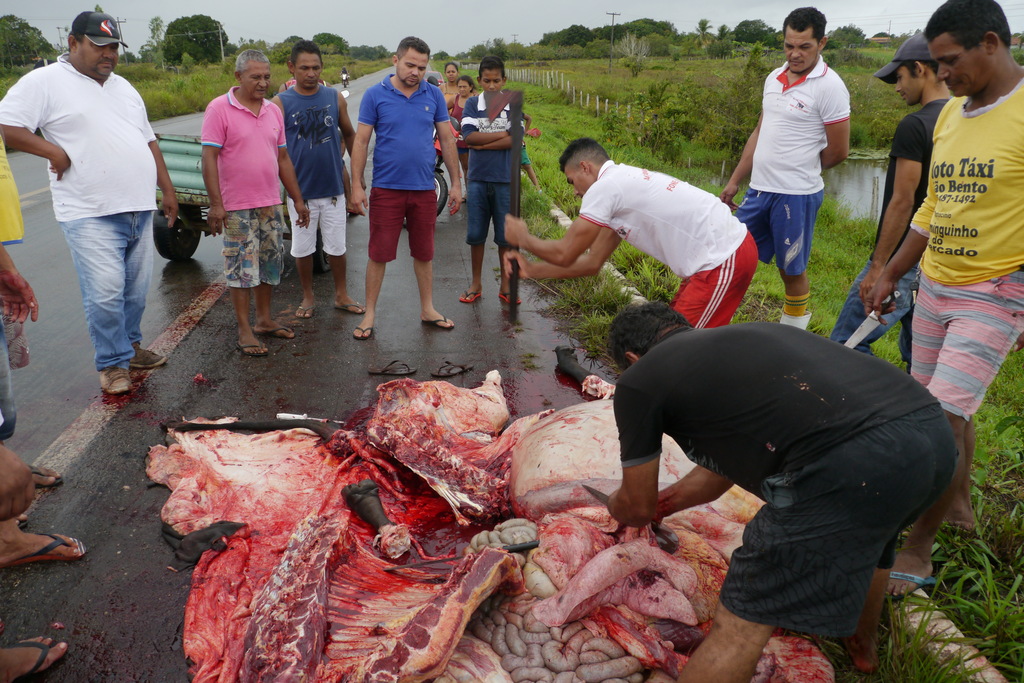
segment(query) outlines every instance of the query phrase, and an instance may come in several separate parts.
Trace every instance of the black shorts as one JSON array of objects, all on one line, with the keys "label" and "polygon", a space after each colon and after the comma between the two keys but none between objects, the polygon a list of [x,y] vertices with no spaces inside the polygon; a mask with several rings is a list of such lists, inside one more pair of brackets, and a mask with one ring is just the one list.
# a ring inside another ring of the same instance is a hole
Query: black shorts
[{"label": "black shorts", "polygon": [[828,450],[817,460],[797,470],[768,477],[761,488],[766,504],[746,527],[742,546],[735,551],[721,593],[721,603],[731,612],[748,621],[827,636],[840,637],[853,635],[875,569],[892,567],[899,532],[918,518],[948,487],[956,466],[957,452],[952,431],[942,409],[935,404],[874,428]]}]

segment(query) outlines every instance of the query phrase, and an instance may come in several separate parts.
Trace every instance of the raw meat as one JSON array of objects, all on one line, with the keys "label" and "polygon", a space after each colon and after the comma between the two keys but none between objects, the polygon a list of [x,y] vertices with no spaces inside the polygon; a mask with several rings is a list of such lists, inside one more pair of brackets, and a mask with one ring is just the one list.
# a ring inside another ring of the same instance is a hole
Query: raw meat
[{"label": "raw meat", "polygon": [[[712,503],[664,519],[682,542],[674,556],[657,549],[649,529],[622,529],[579,483],[611,493],[621,480],[617,436],[610,402],[595,402],[518,420],[501,432],[509,417],[496,372],[477,390],[459,389],[445,382],[418,383],[407,379],[382,384],[378,409],[364,430],[336,432],[327,443],[301,429],[251,436],[229,432],[171,432],[178,444],[150,450],[149,476],[173,489],[162,516],[182,534],[224,519],[245,523],[220,553],[205,552],[196,568],[186,610],[184,645],[194,682],[288,680],[362,682],[572,680],[641,680],[651,671],[675,677],[687,660],[671,643],[689,652],[707,632],[729,558],[761,501],[736,488]],[[415,555],[397,563],[429,559],[422,542],[429,537],[432,553],[448,555],[465,548],[471,553],[447,566],[384,573],[393,564],[374,546],[375,529],[350,511],[341,490],[358,483],[378,490],[390,525],[373,515],[379,527],[408,527]],[[762,674],[775,683],[831,680],[827,660],[806,641],[774,639],[762,658]],[[515,532],[531,533],[537,523],[541,546],[524,558],[489,548]],[[674,482],[693,466],[668,438],[662,460],[662,485]],[[540,601],[527,592],[523,573],[546,580],[549,598]],[[489,531],[512,507],[529,520],[510,520]]]},{"label": "raw meat", "polygon": [[513,678],[501,667],[501,659],[490,645],[467,633],[459,641],[444,673],[436,679],[434,683],[513,683]]},{"label": "raw meat", "polygon": [[382,384],[378,389],[381,395],[377,410],[366,429],[373,445],[392,456],[420,476],[451,505],[460,524],[467,525],[474,519],[485,519],[508,514],[507,477],[510,451],[539,416],[533,416],[519,420],[498,436],[498,430],[508,421],[508,412],[500,387],[500,377],[493,370],[479,389],[471,391],[457,389],[447,382],[417,382],[406,378]]},{"label": "raw meat", "polygon": [[549,626],[556,626],[581,618],[598,606],[606,604],[616,605],[625,604],[637,612],[656,618],[666,618],[692,625],[697,623],[697,618],[687,596],[697,589],[697,577],[690,567],[643,540],[636,540],[613,546],[598,553],[581,569],[557,595],[539,602],[534,609],[537,619]]}]

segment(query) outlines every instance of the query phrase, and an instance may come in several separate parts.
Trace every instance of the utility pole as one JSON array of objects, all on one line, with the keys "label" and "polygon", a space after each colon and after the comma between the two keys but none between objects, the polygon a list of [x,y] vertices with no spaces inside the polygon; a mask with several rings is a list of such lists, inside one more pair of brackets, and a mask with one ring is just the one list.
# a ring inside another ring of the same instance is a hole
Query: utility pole
[{"label": "utility pole", "polygon": [[221,61],[223,64],[225,57],[224,50],[223,35],[222,24],[218,21],[218,34],[220,43]]},{"label": "utility pole", "polygon": [[55,28],[57,28],[58,32],[58,41],[57,45],[60,51],[62,52],[67,50],[67,42],[63,35],[64,28],[59,26]]},{"label": "utility pole", "polygon": [[609,57],[609,75],[612,70],[612,65],[614,45],[614,27],[615,17],[620,15],[622,13],[612,12],[605,12],[612,17],[611,32],[610,48]]},{"label": "utility pole", "polygon": [[[517,37],[518,39],[518,35],[517,33],[513,33],[513,39],[512,43],[515,45],[518,44]],[[514,62],[514,55],[512,55],[512,51],[510,48],[510,56],[513,56],[513,64]]]},{"label": "utility pole", "polygon": [[[127,22],[127,19],[123,19],[119,17],[116,17],[115,20],[118,26],[118,32],[123,41],[123,33],[121,29],[121,24]],[[128,64],[127,51],[122,41],[121,46],[122,55],[125,57],[125,63]]]}]

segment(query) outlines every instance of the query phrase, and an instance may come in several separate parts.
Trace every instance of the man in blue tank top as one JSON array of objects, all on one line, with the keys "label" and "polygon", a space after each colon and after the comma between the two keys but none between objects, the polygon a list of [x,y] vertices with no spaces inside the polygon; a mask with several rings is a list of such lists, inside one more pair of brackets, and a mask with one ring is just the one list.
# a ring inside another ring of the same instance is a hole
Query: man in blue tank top
[{"label": "man in blue tank top", "polygon": [[[335,285],[334,308],[361,315],[366,309],[349,296],[347,289],[346,266],[346,212],[363,213],[362,208],[346,204],[350,180],[342,158],[346,149],[350,152],[355,133],[347,112],[347,104],[340,92],[321,84],[322,58],[319,47],[311,41],[301,40],[293,46],[288,66],[296,85],[276,95],[272,102],[283,111],[289,155],[295,168],[300,188],[310,213],[310,221],[306,227],[293,227],[291,248],[303,291],[303,298],[295,313],[298,318],[311,318],[314,312],[314,298],[312,285],[313,257],[316,247],[318,228],[322,237],[323,247],[328,256]],[[289,198],[289,212],[292,216],[293,206]]]}]

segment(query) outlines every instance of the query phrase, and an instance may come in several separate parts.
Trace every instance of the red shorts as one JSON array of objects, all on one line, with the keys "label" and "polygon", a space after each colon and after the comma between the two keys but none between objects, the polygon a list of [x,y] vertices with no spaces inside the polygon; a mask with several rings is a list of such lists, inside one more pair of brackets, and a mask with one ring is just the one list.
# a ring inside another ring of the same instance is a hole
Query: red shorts
[{"label": "red shorts", "polygon": [[696,328],[707,328],[728,325],[740,305],[756,270],[758,259],[756,243],[748,231],[744,240],[734,253],[718,267],[699,272],[683,282],[671,304],[672,308],[683,315]]},{"label": "red shorts", "polygon": [[401,190],[372,187],[369,200],[369,259],[379,263],[385,263],[395,260],[400,234],[404,225],[408,231],[410,253],[416,261],[432,261],[434,253],[434,234],[437,210],[435,190]]}]

